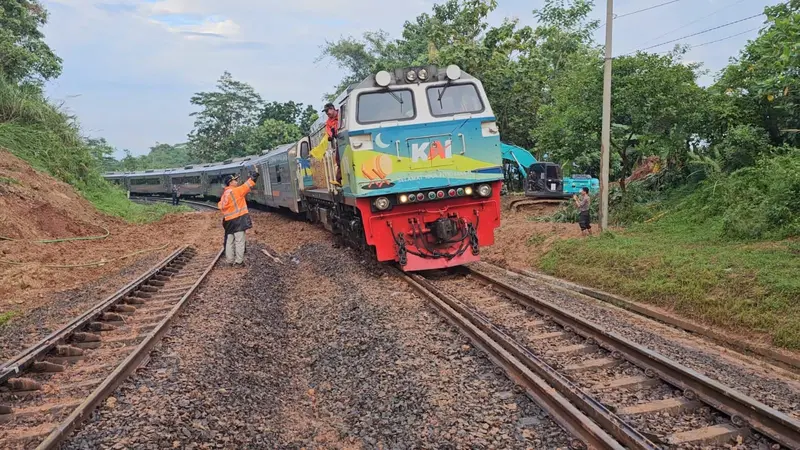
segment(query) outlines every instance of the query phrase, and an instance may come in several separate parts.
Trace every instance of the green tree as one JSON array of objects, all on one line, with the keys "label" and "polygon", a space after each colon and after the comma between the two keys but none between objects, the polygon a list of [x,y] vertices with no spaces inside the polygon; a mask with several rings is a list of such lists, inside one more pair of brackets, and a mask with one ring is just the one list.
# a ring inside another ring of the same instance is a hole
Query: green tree
[{"label": "green tree", "polygon": [[[697,125],[695,112],[702,107],[704,96],[702,89],[696,84],[696,66],[683,64],[677,54],[658,55],[640,53],[615,59],[612,89],[612,149],[619,159],[620,169],[616,176],[623,182],[630,175],[635,162],[642,156],[658,154],[678,164],[682,163],[694,140]],[[539,139],[542,150],[554,155],[559,160],[574,161],[599,153],[602,115],[602,59],[572,58],[570,68],[555,85],[552,92],[553,102],[542,109],[541,120],[534,133]]]},{"label": "green tree", "polygon": [[723,171],[732,172],[745,167],[754,166],[758,160],[773,153],[777,153],[774,148],[770,144],[769,137],[766,131],[749,125],[738,125],[729,129],[727,134],[719,144],[717,150]]},{"label": "green tree", "polygon": [[319,119],[319,115],[312,105],[308,105],[301,115],[298,124],[300,131],[303,135],[307,135],[311,132],[311,128],[314,123]]},{"label": "green tree", "polygon": [[50,48],[44,41],[44,35],[39,29],[47,23],[47,12],[38,0],[0,0],[0,76],[4,76],[15,82],[25,82],[39,85],[48,80],[59,76],[62,69],[62,61]]},{"label": "green tree", "polygon": [[297,125],[302,133],[306,136],[310,131],[311,125],[317,120],[319,116],[313,106],[309,105],[303,108],[303,103],[296,103],[293,101],[282,103],[274,101],[265,105],[260,117],[259,123],[262,123],[269,119]]},{"label": "green tree", "polygon": [[228,143],[228,147],[234,150],[228,157],[238,157],[247,155],[258,154],[265,150],[272,149],[282,144],[286,144],[298,141],[302,136],[300,129],[295,124],[273,119],[267,119],[257,127],[247,127],[241,129],[231,137]]},{"label": "green tree", "polygon": [[119,162],[112,156],[116,150],[113,146],[108,144],[105,138],[87,138],[85,144],[87,149],[94,160],[96,160],[102,171],[115,171],[119,169]]},{"label": "green tree", "polygon": [[242,151],[230,146],[236,141],[230,138],[245,129],[256,126],[263,109],[264,103],[261,97],[249,84],[234,80],[230,73],[226,71],[219,80],[217,86],[218,91],[197,93],[191,98],[191,103],[201,108],[200,112],[191,113],[195,119],[194,129],[189,135],[190,155],[197,160],[203,162],[209,162],[223,160]]},{"label": "green tree", "polygon": [[738,124],[748,124],[767,130],[772,144],[778,146],[786,143],[796,146],[800,144],[800,51],[800,0],[791,0],[765,9],[767,24],[757,39],[750,41],[742,51],[738,59],[733,61],[724,71],[713,89],[717,96],[716,115],[713,124],[713,135],[718,139],[722,138],[729,128]]},{"label": "green tree", "polygon": [[274,101],[266,104],[260,116],[259,123],[269,119],[281,121],[292,124],[298,123],[302,113],[303,104],[292,101],[282,103]]},{"label": "green tree", "polygon": [[366,32],[360,41],[350,37],[326,43],[319,59],[330,58],[347,71],[346,77],[337,87],[337,93],[381,69],[391,69],[415,65],[434,64],[441,66],[456,64],[482,81],[498,121],[504,140],[526,148],[534,148],[535,140],[530,131],[536,126],[539,108],[548,102],[551,87],[573,53],[585,53],[590,51],[591,33],[598,23],[586,21],[593,4],[587,0],[546,0],[544,7],[534,13],[540,24],[536,29],[519,26],[517,20],[507,20],[498,27],[488,27],[487,16],[498,6],[495,0],[450,0],[442,4],[435,5],[431,14],[425,13],[405,23],[401,39],[391,40],[384,31]]},{"label": "green tree", "polygon": [[141,157],[143,161],[143,167],[147,169],[159,169],[177,167],[181,167],[199,162],[192,158],[189,152],[189,147],[185,144],[180,144],[174,145],[158,143],[155,146],[151,147],[149,153]]}]

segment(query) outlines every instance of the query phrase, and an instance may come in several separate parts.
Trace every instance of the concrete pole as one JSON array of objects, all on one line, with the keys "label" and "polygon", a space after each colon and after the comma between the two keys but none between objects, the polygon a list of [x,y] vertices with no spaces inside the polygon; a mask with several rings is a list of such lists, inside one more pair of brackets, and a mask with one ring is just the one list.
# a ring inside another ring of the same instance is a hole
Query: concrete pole
[{"label": "concrete pole", "polygon": [[607,0],[606,36],[605,47],[605,59],[604,74],[602,132],[601,163],[600,194],[600,204],[599,215],[601,232],[607,230],[608,224],[609,180],[610,141],[611,131],[611,96],[612,74],[612,54],[613,16],[613,0]]}]

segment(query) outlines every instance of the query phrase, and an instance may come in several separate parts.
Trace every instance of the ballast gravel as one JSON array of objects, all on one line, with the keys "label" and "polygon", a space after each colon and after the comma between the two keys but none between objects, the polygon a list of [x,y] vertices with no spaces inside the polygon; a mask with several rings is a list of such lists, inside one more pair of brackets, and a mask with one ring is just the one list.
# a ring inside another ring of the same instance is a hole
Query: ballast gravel
[{"label": "ballast gravel", "polygon": [[475,268],[505,280],[542,300],[546,301],[597,324],[601,324],[605,329],[646,347],[784,413],[796,419],[800,419],[800,384],[797,377],[780,370],[776,370],[765,364],[759,367],[744,361],[737,361],[737,354],[721,348],[702,339],[693,337],[682,331],[677,330],[593,299],[563,291],[530,278],[512,273],[491,264],[479,263]]},{"label": "ballast gravel", "polygon": [[332,250],[329,241],[302,245],[292,253],[279,254],[280,262],[261,254],[259,245],[248,243],[246,269],[219,268],[214,271],[144,367],[125,382],[93,415],[85,427],[70,439],[64,449],[122,448],[377,448],[386,449],[427,448],[566,449],[571,438],[522,393],[429,306],[411,293],[403,282],[392,277],[351,250]]}]

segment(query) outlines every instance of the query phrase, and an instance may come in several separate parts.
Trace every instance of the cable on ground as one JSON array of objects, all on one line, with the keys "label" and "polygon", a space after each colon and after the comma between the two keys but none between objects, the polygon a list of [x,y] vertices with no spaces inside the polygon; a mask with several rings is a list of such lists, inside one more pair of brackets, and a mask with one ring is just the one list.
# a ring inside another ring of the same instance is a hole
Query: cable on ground
[{"label": "cable on ground", "polygon": [[110,231],[104,226],[100,225],[100,226],[105,232],[105,234],[97,236],[63,238],[40,240],[35,240],[19,239],[2,236],[0,236],[0,241],[23,242],[27,242],[44,244],[53,243],[76,241],[84,241],[104,239],[110,235]]},{"label": "cable on ground", "polygon": [[[148,252],[164,250],[170,245],[166,244],[160,247],[147,249],[142,250],[116,258],[108,259],[110,260],[101,259],[100,261],[71,265],[44,265],[38,266],[44,268],[54,268],[58,269],[71,268],[80,268],[98,266],[108,264],[112,262],[117,261]],[[19,265],[29,264],[27,262],[4,260],[0,260],[0,264]]]}]

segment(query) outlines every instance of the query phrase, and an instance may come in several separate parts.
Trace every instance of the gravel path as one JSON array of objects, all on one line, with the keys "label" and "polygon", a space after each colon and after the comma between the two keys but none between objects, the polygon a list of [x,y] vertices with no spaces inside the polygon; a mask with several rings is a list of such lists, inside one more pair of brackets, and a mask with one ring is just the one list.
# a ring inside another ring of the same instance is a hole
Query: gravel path
[{"label": "gravel path", "polygon": [[65,446],[69,449],[108,448],[489,448],[551,449],[566,448],[569,437],[523,394],[516,394],[512,383],[496,372],[493,366],[401,282],[391,278],[350,251],[332,251],[328,243],[303,245],[292,254],[281,254],[283,265],[261,255],[258,244],[248,244],[248,269],[238,270],[217,268],[145,368],[127,381]]},{"label": "gravel path", "polygon": [[607,329],[634,342],[647,347],[682,364],[794,417],[800,419],[800,384],[783,370],[764,364],[759,367],[742,360],[740,355],[686,333],[601,302],[578,295],[573,295],[525,277],[510,273],[495,266],[481,263],[477,267],[491,274],[510,281],[541,299],[549,302],[589,320],[601,324]]}]

